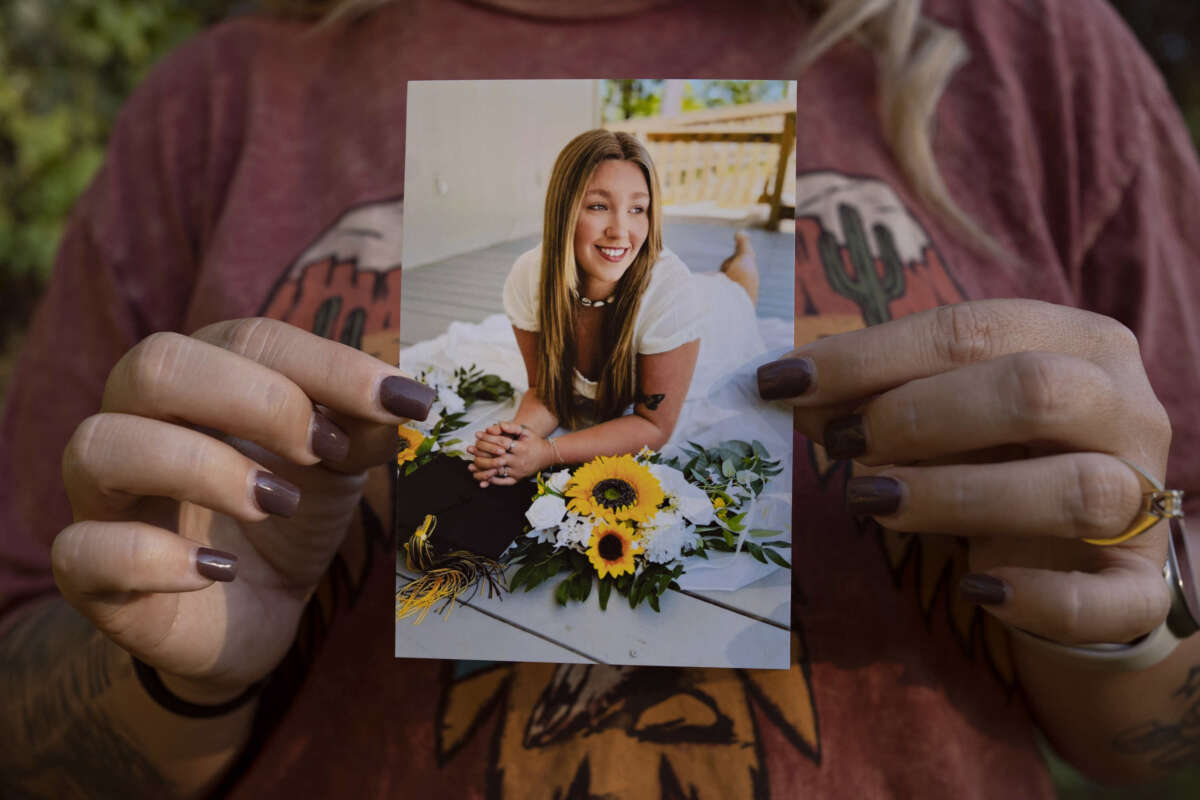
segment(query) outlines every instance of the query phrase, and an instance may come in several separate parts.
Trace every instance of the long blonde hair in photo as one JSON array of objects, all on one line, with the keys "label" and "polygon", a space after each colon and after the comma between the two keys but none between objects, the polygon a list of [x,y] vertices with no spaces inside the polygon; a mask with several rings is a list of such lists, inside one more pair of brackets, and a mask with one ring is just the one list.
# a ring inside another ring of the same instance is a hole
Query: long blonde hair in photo
[{"label": "long blonde hair in photo", "polygon": [[585,132],[571,140],[559,153],[550,176],[545,202],[539,308],[539,340],[537,387],[539,397],[565,427],[575,427],[579,421],[574,402],[573,380],[576,364],[575,316],[577,311],[578,272],[575,258],[574,233],[585,190],[598,165],[604,160],[626,160],[639,166],[651,193],[647,211],[649,227],[646,240],[617,285],[611,310],[606,314],[602,331],[603,349],[608,355],[598,382],[594,416],[600,421],[620,416],[636,395],[636,361],[634,326],[641,299],[662,249],[661,186],[645,145],[630,134],[599,129]]}]

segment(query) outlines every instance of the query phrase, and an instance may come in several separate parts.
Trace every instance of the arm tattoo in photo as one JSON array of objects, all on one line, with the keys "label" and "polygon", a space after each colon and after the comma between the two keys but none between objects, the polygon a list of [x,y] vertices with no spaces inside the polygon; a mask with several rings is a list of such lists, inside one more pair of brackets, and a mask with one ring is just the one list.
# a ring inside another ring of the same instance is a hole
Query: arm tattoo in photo
[{"label": "arm tattoo in photo", "polygon": [[648,409],[652,411],[656,410],[665,398],[665,394],[643,394],[637,395],[636,402],[645,405]]},{"label": "arm tattoo in photo", "polygon": [[1147,757],[1155,768],[1166,771],[1200,764],[1200,666],[1194,666],[1190,670],[1184,683],[1172,693],[1172,697],[1178,698],[1183,708],[1178,723],[1164,723],[1154,720],[1132,728],[1118,734],[1113,743],[1117,751],[1129,755]]}]

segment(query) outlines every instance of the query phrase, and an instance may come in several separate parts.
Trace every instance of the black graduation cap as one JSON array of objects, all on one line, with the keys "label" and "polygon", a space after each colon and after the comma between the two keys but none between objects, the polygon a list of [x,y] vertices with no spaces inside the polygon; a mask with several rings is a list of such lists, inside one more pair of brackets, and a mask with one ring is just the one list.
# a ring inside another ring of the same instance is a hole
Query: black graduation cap
[{"label": "black graduation cap", "polygon": [[468,462],[451,456],[439,455],[407,476],[398,477],[395,517],[400,541],[407,542],[430,514],[437,519],[429,540],[436,555],[445,555],[457,551],[465,551],[496,560],[523,531],[526,523],[525,515],[537,489],[532,481],[521,481],[511,486],[491,485],[483,489],[468,468]]},{"label": "black graduation cap", "polygon": [[465,591],[478,588],[481,582],[487,582],[491,594],[503,585],[503,567],[497,559],[525,529],[525,514],[536,491],[536,484],[522,480],[511,486],[493,485],[481,488],[464,460],[440,454],[407,476],[401,474],[397,479],[394,517],[399,541],[405,550],[409,567],[425,573],[400,589],[397,594],[397,617],[419,613],[418,624],[435,604],[442,600],[444,611]]}]

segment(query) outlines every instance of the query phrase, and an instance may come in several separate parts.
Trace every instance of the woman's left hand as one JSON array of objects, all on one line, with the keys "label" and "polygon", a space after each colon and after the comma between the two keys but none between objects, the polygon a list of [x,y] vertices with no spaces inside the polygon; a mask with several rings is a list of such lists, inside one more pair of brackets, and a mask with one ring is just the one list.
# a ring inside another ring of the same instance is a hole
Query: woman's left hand
[{"label": "woman's left hand", "polygon": [[1163,523],[1121,544],[1100,547],[1082,540],[1117,537],[1138,518],[1146,485],[1123,459],[1161,480],[1166,470],[1170,424],[1146,377],[1135,335],[1116,321],[1090,312],[1028,300],[994,300],[946,306],[868,328],[818,340],[759,370],[760,393],[767,399],[786,398],[799,409],[797,427],[835,458],[856,460],[856,476],[847,482],[847,510],[874,517],[882,526],[896,531],[949,533],[967,537],[971,571],[959,588],[1007,624],[1065,643],[1127,642],[1154,629],[1165,618],[1170,600],[1162,575],[1168,527]]},{"label": "woman's left hand", "polygon": [[519,480],[529,477],[554,462],[548,440],[535,433],[527,427],[512,420],[491,425],[485,430],[476,432],[476,444],[466,448],[476,459],[468,467],[483,487],[490,485],[513,485]]}]

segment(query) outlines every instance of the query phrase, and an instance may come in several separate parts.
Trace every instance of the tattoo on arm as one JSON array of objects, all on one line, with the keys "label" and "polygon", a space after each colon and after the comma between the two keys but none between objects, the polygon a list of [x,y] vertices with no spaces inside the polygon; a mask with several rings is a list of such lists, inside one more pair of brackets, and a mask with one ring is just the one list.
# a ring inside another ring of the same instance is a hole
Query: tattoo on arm
[{"label": "tattoo on arm", "polygon": [[175,794],[171,785],[146,759],[135,744],[118,729],[98,704],[115,680],[110,670],[110,644],[93,626],[58,598],[33,608],[0,638],[0,742],[0,797],[167,797]]},{"label": "tattoo on arm", "polygon": [[1200,763],[1200,665],[1191,668],[1184,683],[1172,693],[1185,706],[1178,723],[1166,724],[1154,720],[1121,732],[1114,740],[1114,749],[1125,754],[1149,758],[1152,766],[1159,770],[1168,771]]},{"label": "tattoo on arm", "polygon": [[636,402],[645,405],[648,409],[652,411],[656,410],[665,398],[665,394],[639,394],[636,399]]}]

